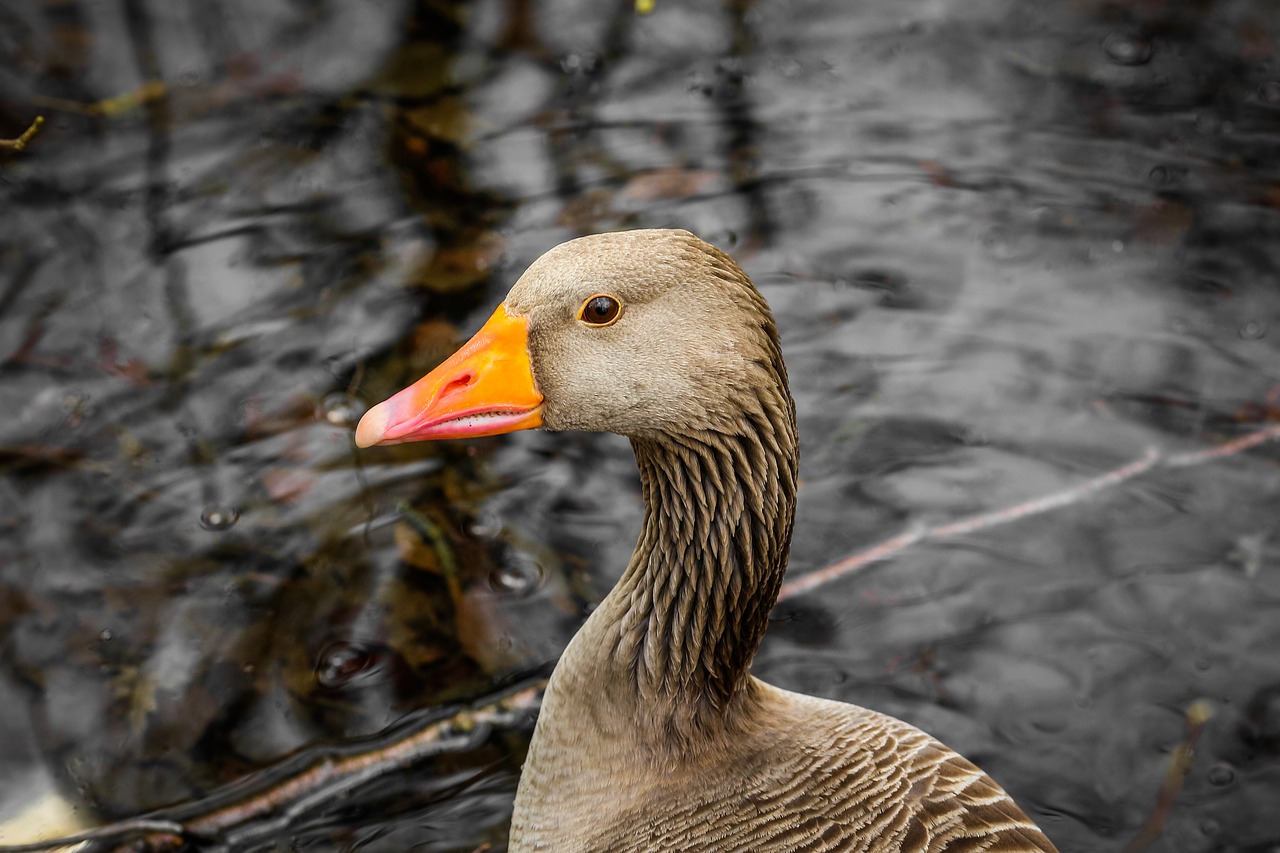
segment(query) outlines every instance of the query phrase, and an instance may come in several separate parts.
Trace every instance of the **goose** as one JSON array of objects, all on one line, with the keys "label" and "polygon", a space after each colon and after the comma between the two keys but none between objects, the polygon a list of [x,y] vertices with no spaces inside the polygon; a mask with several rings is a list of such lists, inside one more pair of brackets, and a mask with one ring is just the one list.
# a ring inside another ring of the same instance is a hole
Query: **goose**
[{"label": "goose", "polygon": [[731,257],[685,230],[646,229],[582,237],[563,243],[535,260],[473,339],[421,380],[368,410],[356,428],[359,447],[492,435],[530,428],[607,431],[629,437],[638,465],[645,510],[641,533],[625,573],[568,644],[549,681],[519,781],[510,834],[510,851],[631,851],[1055,851],[1055,847],[997,783],[973,764],[919,729],[873,710],[776,688],[749,673],[786,569],[797,493],[798,431],[776,328],[766,301]]}]

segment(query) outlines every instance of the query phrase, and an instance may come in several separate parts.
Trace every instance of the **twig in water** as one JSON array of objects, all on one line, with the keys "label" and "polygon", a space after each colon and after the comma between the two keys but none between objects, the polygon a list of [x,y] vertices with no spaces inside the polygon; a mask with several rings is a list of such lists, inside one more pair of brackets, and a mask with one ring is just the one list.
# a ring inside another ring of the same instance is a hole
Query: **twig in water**
[{"label": "twig in water", "polygon": [[949,538],[1017,520],[1071,504],[1146,472],[1158,464],[1162,456],[1155,449],[1148,449],[1142,458],[1079,484],[1035,499],[998,510],[982,513],[928,529],[909,531],[823,568],[784,583],[779,594],[779,601],[799,595],[858,570],[873,562],[886,559],[916,542]]},{"label": "twig in water", "polygon": [[1188,468],[1229,457],[1280,438],[1280,423],[1276,423],[1213,447],[1166,456],[1155,449],[1148,449],[1142,458],[1079,484],[1030,501],[930,528],[909,531],[824,567],[782,584],[778,600],[783,601],[855,572],[872,563],[888,558],[916,542],[942,539],[969,533],[1069,505],[1157,468]]},{"label": "twig in water", "polygon": [[1201,699],[1192,703],[1185,713],[1186,734],[1171,755],[1164,779],[1157,795],[1156,805],[1137,836],[1126,847],[1123,853],[1140,853],[1148,847],[1163,833],[1177,798],[1180,793],[1193,762],[1197,745],[1203,733],[1205,725],[1214,712],[1208,700]]},{"label": "twig in water", "polygon": [[1183,453],[1169,457],[1165,464],[1170,467],[1190,467],[1230,456],[1252,448],[1268,441],[1280,438],[1280,422],[1271,425],[1239,437],[1223,444],[1201,450]]},{"label": "twig in water", "polygon": [[[151,853],[177,849],[192,839],[218,839],[236,828],[280,811],[295,816],[298,811],[329,801],[356,786],[430,756],[475,747],[475,730],[495,726],[513,726],[517,718],[539,706],[546,681],[541,680],[514,693],[475,708],[467,709],[370,750],[337,756],[327,755],[289,777],[242,796],[227,805],[216,805],[210,810],[181,820],[158,815],[106,825],[79,835],[14,846],[0,846],[0,853],[37,853],[88,841],[122,839],[116,850],[145,850]],[[216,792],[207,799],[212,802],[224,801],[227,794]],[[200,808],[197,803],[184,806],[184,812]]]},{"label": "twig in water", "polygon": [[44,117],[39,115],[33,121],[31,125],[18,137],[14,139],[0,139],[0,149],[22,152],[27,145],[36,134],[44,122]]}]

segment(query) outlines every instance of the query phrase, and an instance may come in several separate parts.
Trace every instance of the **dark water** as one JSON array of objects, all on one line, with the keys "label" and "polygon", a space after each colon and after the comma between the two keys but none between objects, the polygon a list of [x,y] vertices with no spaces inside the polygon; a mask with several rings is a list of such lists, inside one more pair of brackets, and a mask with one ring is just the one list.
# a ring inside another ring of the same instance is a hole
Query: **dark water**
[{"label": "dark water", "polygon": [[[619,227],[686,226],[738,256],[776,309],[799,408],[805,461],[792,575],[819,568],[889,536],[1038,498],[1143,457],[1201,451],[1280,421],[1280,2],[1249,2],[658,2],[650,15],[618,2],[169,3],[8,0],[0,10],[0,137],[16,137],[38,112],[48,120],[24,153],[0,152],[0,811],[13,814],[55,789],[86,825],[189,800],[307,746],[377,733],[416,710],[480,699],[549,664],[626,562],[641,510],[628,446],[612,436],[542,434],[355,452],[349,435],[360,410],[429,369],[484,318],[528,261],[570,235]],[[985,766],[1065,850],[1123,851],[1158,816],[1152,851],[1275,851],[1280,835],[1280,445],[1270,443],[1204,465],[1159,468],[1049,513],[910,549],[779,607],[755,671],[783,686],[870,705],[920,725]],[[468,750],[372,783],[247,846],[464,851],[502,839],[529,727],[516,726]],[[1213,709],[1173,804],[1156,800],[1198,701]]]}]

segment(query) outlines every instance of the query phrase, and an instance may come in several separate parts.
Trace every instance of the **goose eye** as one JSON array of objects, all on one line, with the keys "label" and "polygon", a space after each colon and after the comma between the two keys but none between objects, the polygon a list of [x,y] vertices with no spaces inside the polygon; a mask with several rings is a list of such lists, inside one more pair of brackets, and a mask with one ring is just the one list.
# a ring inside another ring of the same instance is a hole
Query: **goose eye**
[{"label": "goose eye", "polygon": [[579,319],[588,325],[600,327],[611,325],[617,320],[621,312],[621,305],[614,297],[602,294],[598,294],[589,298],[583,305],[579,312]]}]

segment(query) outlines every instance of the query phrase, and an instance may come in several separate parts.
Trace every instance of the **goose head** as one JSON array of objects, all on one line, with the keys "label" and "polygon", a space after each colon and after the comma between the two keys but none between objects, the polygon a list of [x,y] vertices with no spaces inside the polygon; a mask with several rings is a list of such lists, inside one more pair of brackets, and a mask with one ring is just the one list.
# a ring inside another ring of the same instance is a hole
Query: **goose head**
[{"label": "goose head", "polygon": [[360,447],[433,439],[474,437],[534,428],[610,431],[636,439],[695,433],[736,433],[745,414],[760,413],[765,399],[791,409],[775,328],[765,302],[732,259],[687,231],[654,229],[596,235],[571,240],[550,250],[529,267],[479,332],[455,354],[416,383],[369,410],[358,425],[355,439]]}]

